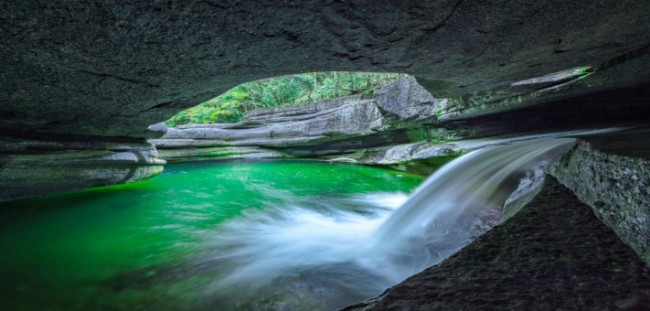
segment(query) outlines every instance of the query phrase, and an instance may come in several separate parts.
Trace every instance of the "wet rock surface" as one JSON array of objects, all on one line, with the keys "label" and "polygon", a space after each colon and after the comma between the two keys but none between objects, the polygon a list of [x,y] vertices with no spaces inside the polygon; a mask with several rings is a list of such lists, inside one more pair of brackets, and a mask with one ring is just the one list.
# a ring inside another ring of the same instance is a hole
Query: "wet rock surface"
[{"label": "wet rock surface", "polygon": [[341,106],[319,113],[302,116],[302,120],[295,118],[283,117],[279,120],[271,118],[255,124],[244,122],[221,128],[208,125],[203,127],[197,126],[168,129],[162,139],[186,139],[219,140],[225,145],[252,146],[274,146],[279,147],[304,144],[321,140],[339,140],[347,136],[363,136],[371,134],[376,129],[382,126],[382,116],[373,101],[360,101],[356,99],[349,99]]},{"label": "wet rock surface", "polygon": [[290,155],[279,151],[255,147],[210,147],[206,148],[191,148],[169,149],[160,149],[158,152],[160,158],[163,159],[169,163],[181,162],[210,161],[234,159],[250,159],[273,158],[284,158],[293,157]]},{"label": "wet rock surface", "polygon": [[549,172],[554,176],[564,185],[573,191],[581,201],[592,207],[597,217],[615,231],[622,240],[633,248],[646,263],[650,264],[650,154],[647,143],[648,130],[636,130],[584,138],[572,151],[551,165]]},{"label": "wet rock surface", "polygon": [[391,288],[379,297],[344,309],[346,311],[396,310],[650,310],[650,268],[604,224],[594,215],[591,208],[578,200],[572,192],[560,184],[553,178],[547,178],[543,187],[535,199],[507,221],[491,230],[445,261],[418,274]]},{"label": "wet rock surface", "polygon": [[343,162],[383,166],[402,171],[406,171],[426,175],[430,174],[445,164],[457,157],[466,153],[487,147],[510,144],[515,142],[544,137],[557,136],[561,134],[550,134],[548,135],[537,135],[503,138],[482,139],[461,141],[441,142],[420,142],[347,151],[343,151],[342,154],[328,155],[321,156],[321,158],[331,162]]},{"label": "wet rock surface", "polygon": [[146,180],[162,172],[165,161],[158,158],[157,150],[154,145],[141,141],[126,140],[118,141],[78,137],[74,140],[67,139],[62,141],[49,139],[26,138],[16,139],[4,139],[0,138],[0,201],[4,201],[37,196],[53,193]]}]

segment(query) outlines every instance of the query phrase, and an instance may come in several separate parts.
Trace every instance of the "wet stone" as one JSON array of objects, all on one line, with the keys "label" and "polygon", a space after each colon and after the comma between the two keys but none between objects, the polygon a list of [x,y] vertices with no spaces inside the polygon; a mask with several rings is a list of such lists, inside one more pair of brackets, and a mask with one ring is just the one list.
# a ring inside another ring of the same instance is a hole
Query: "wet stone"
[{"label": "wet stone", "polygon": [[549,176],[535,199],[509,220],[480,237],[463,249],[440,264],[410,278],[388,290],[380,297],[342,310],[349,311],[410,310],[650,310],[650,268],[604,224],[595,216],[591,208],[578,200],[572,192]]}]

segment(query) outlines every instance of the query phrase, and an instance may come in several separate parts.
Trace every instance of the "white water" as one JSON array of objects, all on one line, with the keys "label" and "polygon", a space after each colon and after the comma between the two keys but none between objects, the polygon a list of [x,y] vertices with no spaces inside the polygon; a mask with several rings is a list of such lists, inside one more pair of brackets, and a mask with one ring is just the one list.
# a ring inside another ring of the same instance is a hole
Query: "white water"
[{"label": "white water", "polygon": [[222,224],[223,233],[212,241],[221,248],[228,245],[228,251],[216,256],[220,259],[233,259],[234,264],[228,276],[220,280],[221,284],[227,286],[238,283],[246,283],[250,286],[258,285],[277,277],[293,273],[300,270],[337,263],[357,263],[370,268],[374,266],[372,258],[367,258],[367,244],[377,229],[399,206],[407,200],[407,195],[402,193],[381,193],[356,196],[348,200],[358,202],[368,209],[365,214],[337,209],[337,204],[346,204],[341,201],[330,202],[331,210],[315,210],[294,205],[283,207],[271,207],[245,213],[241,218]]},{"label": "white water", "polygon": [[[286,285],[287,279],[304,284],[312,291],[319,286],[340,286],[339,296],[346,291],[357,292],[359,297],[369,297],[427,267],[436,264],[466,245],[500,221],[500,207],[521,182],[526,175],[538,170],[552,159],[565,152],[574,144],[574,138],[533,140],[509,145],[484,148],[456,159],[432,175],[409,197],[400,193],[385,193],[359,196],[318,203],[319,208],[308,208],[316,198],[307,198],[303,201],[293,198],[284,206],[271,206],[251,212],[222,224],[222,230],[212,241],[214,250],[202,259],[217,262],[223,269],[222,275],[209,290],[238,292],[273,287],[280,283]],[[341,205],[358,204],[363,208],[342,209]],[[277,197],[278,193],[265,194],[263,188],[260,194]]]},{"label": "white water", "polygon": [[410,197],[408,201],[395,212],[377,231],[373,239],[373,244],[381,251],[393,251],[400,248],[405,239],[429,227],[429,234],[438,237],[444,237],[445,233],[459,226],[467,226],[466,220],[476,216],[487,207],[499,207],[515,189],[521,179],[527,173],[534,171],[559,155],[564,153],[573,146],[575,138],[548,138],[517,143],[510,145],[489,147],[472,152],[449,163],[429,177]]}]

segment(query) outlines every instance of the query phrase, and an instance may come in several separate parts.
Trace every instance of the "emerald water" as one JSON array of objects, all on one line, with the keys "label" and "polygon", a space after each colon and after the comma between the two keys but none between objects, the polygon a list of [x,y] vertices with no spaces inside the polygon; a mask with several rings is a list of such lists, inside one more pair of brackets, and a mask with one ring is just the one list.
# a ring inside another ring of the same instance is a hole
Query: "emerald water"
[{"label": "emerald water", "polygon": [[370,167],[293,161],[233,162],[176,164],[166,166],[164,173],[146,182],[101,188],[1,204],[0,255],[0,310],[94,310],[330,310],[376,295],[399,279],[373,270],[377,263],[361,260],[360,247],[384,219],[423,181],[423,177]]},{"label": "emerald water", "polygon": [[279,310],[286,311],[333,310],[376,296],[389,287],[445,259],[500,222],[503,203],[520,199],[542,182],[546,165],[575,145],[574,138],[543,138],[500,146],[490,146],[455,159],[425,180],[418,176],[370,167],[295,161],[207,163],[170,165],[162,175],[145,182],[1,204],[0,241],[1,310],[130,310],[231,310]]}]

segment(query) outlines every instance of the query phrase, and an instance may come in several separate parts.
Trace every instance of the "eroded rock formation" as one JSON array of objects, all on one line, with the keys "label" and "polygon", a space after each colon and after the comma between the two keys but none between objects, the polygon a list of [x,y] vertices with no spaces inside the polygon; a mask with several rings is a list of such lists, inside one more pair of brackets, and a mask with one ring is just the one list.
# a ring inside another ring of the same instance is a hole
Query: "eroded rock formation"
[{"label": "eroded rock formation", "polygon": [[[307,106],[257,112],[244,123],[226,126],[190,127],[168,130],[165,139],[155,141],[170,162],[232,156],[330,156],[329,159],[408,167],[413,161],[448,158],[468,148],[444,141],[449,138],[487,136],[562,129],[595,124],[600,126],[647,121],[650,73],[650,2],[643,0],[601,1],[564,0],[414,1],[153,1],[108,1],[89,3],[56,0],[0,2],[0,201],[90,187],[144,180],[160,172],[164,164],[146,138],[159,138],[167,129],[148,126],[165,120],[180,111],[214,97],[240,83],[262,78],[308,71],[354,70],[410,73],[432,95],[387,89],[373,100],[346,99],[302,110]],[[394,287],[378,299],[348,310],[451,309],[528,309],[536,303],[536,309],[642,309],[648,306],[648,269],[569,191],[550,179],[534,200],[508,221],[445,262]],[[601,142],[587,138],[549,170],[648,263],[648,164],[643,152],[617,147],[618,137],[600,136]]]},{"label": "eroded rock formation", "polygon": [[0,150],[7,153],[0,158],[0,201],[31,197],[54,193],[116,184],[120,184],[141,181],[152,177],[162,172],[165,161],[158,158],[157,151],[152,144],[129,140],[117,141],[112,140],[108,141],[98,138],[78,137],[77,141],[42,140],[25,137],[18,139],[8,139],[0,137]]},{"label": "eroded rock formation", "polygon": [[579,201],[575,195],[552,178],[548,178],[535,199],[502,225],[496,227],[441,263],[422,272],[389,289],[379,297],[344,309],[348,311],[402,310],[624,310],[646,310],[650,302],[650,270],[627,245],[623,244],[613,232],[595,217],[590,207]]},{"label": "eroded rock formation", "polygon": [[234,154],[243,146],[263,148],[264,153],[259,155],[284,156],[320,156],[328,154],[339,154],[364,148],[391,145],[412,141],[423,140],[430,131],[444,132],[444,129],[434,128],[437,123],[436,115],[443,103],[435,98],[417,83],[413,77],[408,77],[392,84],[376,92],[375,99],[366,100],[358,96],[354,96],[278,108],[253,110],[248,113],[246,121],[233,124],[186,125],[167,129],[165,135],[160,139],[149,140],[159,148],[161,158],[170,160],[181,155],[183,149],[188,150],[188,158],[192,154],[205,153],[209,148],[230,147]]},{"label": "eroded rock formation", "polygon": [[585,138],[570,152],[551,166],[549,172],[554,176],[564,185],[573,191],[580,200],[590,206],[598,218],[614,230],[619,237],[636,251],[642,259],[650,265],[650,165],[649,134],[647,130],[637,130]]},{"label": "eroded rock formation", "polygon": [[[530,92],[574,94],[589,85],[593,87],[635,83],[648,78],[648,46],[650,42],[650,3],[640,0],[587,2],[576,0],[465,1],[451,0],[429,2],[415,1],[308,1],[292,2],[262,1],[182,1],[146,2],[130,1],[83,3],[56,0],[7,2],[0,5],[1,45],[0,87],[2,130],[122,137],[151,137],[146,126],[166,120],[179,111],[211,98],[238,84],[257,79],[299,72],[341,70],[403,72],[414,75],[437,98],[463,97],[453,109],[478,111],[503,101],[526,102]],[[546,77],[552,73],[588,67],[574,74]]]},{"label": "eroded rock formation", "polygon": [[[147,138],[158,138],[162,132],[146,130],[148,125],[164,121],[176,113],[213,97],[240,83],[273,76],[309,71],[349,70],[410,73],[435,97],[443,100],[434,115],[440,120],[455,121],[456,130],[464,131],[467,118],[610,90],[639,85],[649,81],[650,3],[639,0],[588,2],[576,0],[520,1],[406,1],[302,1],[298,2],[256,1],[170,1],[145,3],[134,1],[83,3],[56,0],[0,3],[1,40],[0,53],[0,134],[6,141],[28,136],[40,141],[69,142],[70,151],[80,138],[84,143],[99,140],[118,144],[126,138],[140,144]],[[414,115],[424,115],[414,106],[400,111],[387,104],[385,110],[408,120]],[[19,151],[0,148],[0,162],[16,161]],[[611,98],[597,96],[590,104],[611,105]],[[11,187],[11,174],[4,172],[0,187]],[[542,130],[550,116],[538,116],[537,128]],[[372,145],[387,138],[366,136]],[[402,137],[392,143],[411,141],[404,130]]]}]

